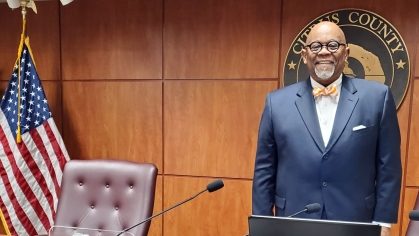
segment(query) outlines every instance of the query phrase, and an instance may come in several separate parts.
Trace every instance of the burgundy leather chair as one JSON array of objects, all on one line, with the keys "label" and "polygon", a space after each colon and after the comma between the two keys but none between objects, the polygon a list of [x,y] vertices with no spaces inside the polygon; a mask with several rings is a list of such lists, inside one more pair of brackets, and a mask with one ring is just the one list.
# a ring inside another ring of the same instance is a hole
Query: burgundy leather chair
[{"label": "burgundy leather chair", "polygon": [[[120,231],[134,225],[151,216],[153,210],[157,172],[156,166],[149,163],[136,163],[128,161],[114,160],[70,160],[65,167],[61,187],[61,191],[55,219],[55,226],[65,226],[81,228],[91,228],[96,229]],[[148,222],[128,231],[137,236],[146,236],[149,230],[150,222]]]}]

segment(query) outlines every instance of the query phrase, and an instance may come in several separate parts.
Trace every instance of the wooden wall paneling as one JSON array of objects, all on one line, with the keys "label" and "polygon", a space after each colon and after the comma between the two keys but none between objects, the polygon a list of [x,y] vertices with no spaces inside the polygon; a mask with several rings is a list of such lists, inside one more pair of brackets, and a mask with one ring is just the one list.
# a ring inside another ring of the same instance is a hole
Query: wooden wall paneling
[{"label": "wooden wall paneling", "polygon": [[[414,77],[418,78],[419,76],[419,59],[418,61],[419,57],[418,58],[419,54],[419,47],[416,47],[416,58],[414,66],[415,66],[414,75]],[[419,38],[418,36],[418,40],[417,44],[419,44]],[[419,26],[419,23],[418,24]]]},{"label": "wooden wall paneling", "polygon": [[[26,27],[30,42],[31,47],[36,64],[38,74],[42,80],[60,80],[60,53],[59,30],[59,2],[54,1],[35,2],[39,13],[35,14],[32,9],[28,9]],[[22,29],[22,17],[21,8],[13,10],[8,7],[7,3],[0,3],[0,80],[9,80],[11,75],[14,64],[17,58],[18,48],[20,41]]]},{"label": "wooden wall paneling", "polygon": [[[414,74],[412,73],[416,78],[419,77],[419,47],[417,46],[419,43],[419,28],[418,30],[419,24],[419,16],[418,19],[416,21],[416,28],[417,26],[416,35],[417,35],[416,40],[415,62],[413,70],[411,70],[414,71]],[[419,6],[418,8],[418,15],[419,13]],[[413,54],[413,52],[410,53]]]},{"label": "wooden wall paneling", "polygon": [[253,178],[254,158],[255,158],[258,127],[263,109],[265,98],[267,93],[276,89],[277,81],[166,81],[164,85],[164,158],[164,169],[166,174],[171,174],[201,176],[222,176],[238,178]]},{"label": "wooden wall paneling", "polygon": [[412,109],[409,143],[408,158],[408,162],[406,176],[406,186],[419,186],[419,149],[417,148],[417,144],[419,141],[419,120],[414,118],[419,116],[419,80],[414,80],[413,97],[411,111]]},{"label": "wooden wall paneling", "polygon": [[[154,215],[162,211],[163,201],[163,176],[159,175],[157,178],[157,182],[155,195],[155,199],[153,211],[153,215]],[[149,231],[148,236],[162,236],[163,228],[163,222],[162,217],[157,217],[152,220],[151,223]],[[161,173],[161,170],[159,170],[159,173]]]},{"label": "wooden wall paneling", "polygon": [[64,139],[71,159],[78,159],[113,158],[142,162],[150,162],[155,164],[162,174],[162,82],[156,82],[72,82],[63,82],[63,107]]},{"label": "wooden wall paneling", "polygon": [[75,1],[68,5],[61,7],[61,40],[62,46],[63,80],[75,80],[120,79],[162,79],[162,0],[151,1],[143,0],[135,1],[103,0],[85,0],[83,1]]},{"label": "wooden wall paneling", "polygon": [[403,220],[401,233],[400,236],[404,236],[405,234],[410,220],[409,219],[409,212],[414,209],[413,208],[415,204],[417,196],[419,192],[419,190],[416,188],[406,188],[405,193],[405,198],[403,206],[403,212],[404,212],[402,216]]},{"label": "wooden wall paneling", "polygon": [[[404,181],[406,174],[405,163],[407,159],[408,147],[407,145],[409,137],[409,123],[411,99],[411,93],[412,89],[409,87],[403,102],[399,108],[397,113],[399,122],[401,138],[401,155],[403,171],[403,176],[402,180]],[[391,232],[391,236],[399,236],[400,230],[399,224],[402,223],[403,205],[403,201],[405,188],[402,185],[401,192],[399,210],[399,215],[398,224],[393,224]]]},{"label": "wooden wall paneling", "polygon": [[[216,235],[245,235],[248,231],[247,217],[251,214],[251,186],[252,184],[250,180],[224,180],[225,187],[215,192],[211,193],[206,192],[189,202],[175,209],[166,213],[163,220],[164,232],[163,236],[193,236]],[[205,188],[207,184],[215,180],[208,178],[200,178],[164,176],[164,208],[166,209],[194,195]]]},{"label": "wooden wall paneling", "polygon": [[250,78],[278,78],[278,67],[280,20],[280,0],[262,0],[258,1],[248,0],[237,1],[233,0],[207,0],[201,1],[179,0],[165,0],[164,43],[164,75],[166,79],[195,79]]}]

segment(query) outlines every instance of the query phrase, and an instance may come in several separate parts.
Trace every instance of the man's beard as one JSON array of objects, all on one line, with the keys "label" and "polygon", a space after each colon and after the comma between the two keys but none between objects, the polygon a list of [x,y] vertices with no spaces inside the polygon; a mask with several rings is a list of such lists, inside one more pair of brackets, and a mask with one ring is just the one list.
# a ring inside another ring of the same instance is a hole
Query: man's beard
[{"label": "man's beard", "polygon": [[315,68],[315,72],[316,76],[320,78],[321,79],[329,79],[333,74],[335,70],[335,65],[333,65],[333,67],[331,71],[327,71],[327,67],[323,66],[322,66],[319,71],[316,66]]}]

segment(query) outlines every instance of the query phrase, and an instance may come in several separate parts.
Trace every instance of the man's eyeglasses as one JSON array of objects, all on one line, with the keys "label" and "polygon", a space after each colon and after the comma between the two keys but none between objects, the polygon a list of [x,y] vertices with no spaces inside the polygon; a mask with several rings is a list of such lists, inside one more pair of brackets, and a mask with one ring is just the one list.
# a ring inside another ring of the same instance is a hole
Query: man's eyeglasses
[{"label": "man's eyeglasses", "polygon": [[340,46],[344,46],[347,44],[343,44],[335,41],[331,41],[326,44],[322,44],[318,42],[312,42],[311,44],[304,46],[310,48],[311,51],[316,54],[320,52],[324,46],[325,47],[326,47],[328,51],[332,53],[336,52],[339,48]]}]

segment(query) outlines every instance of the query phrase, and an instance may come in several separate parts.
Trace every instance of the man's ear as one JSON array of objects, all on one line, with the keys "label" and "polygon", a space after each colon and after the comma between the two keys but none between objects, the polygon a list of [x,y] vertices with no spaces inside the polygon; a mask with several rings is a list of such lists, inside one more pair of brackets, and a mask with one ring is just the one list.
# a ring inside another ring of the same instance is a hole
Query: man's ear
[{"label": "man's ear", "polygon": [[307,53],[306,49],[302,49],[301,54],[301,56],[303,60],[304,64],[307,64]]},{"label": "man's ear", "polygon": [[346,52],[345,61],[347,61],[350,53],[350,49],[347,45],[345,50]]}]

